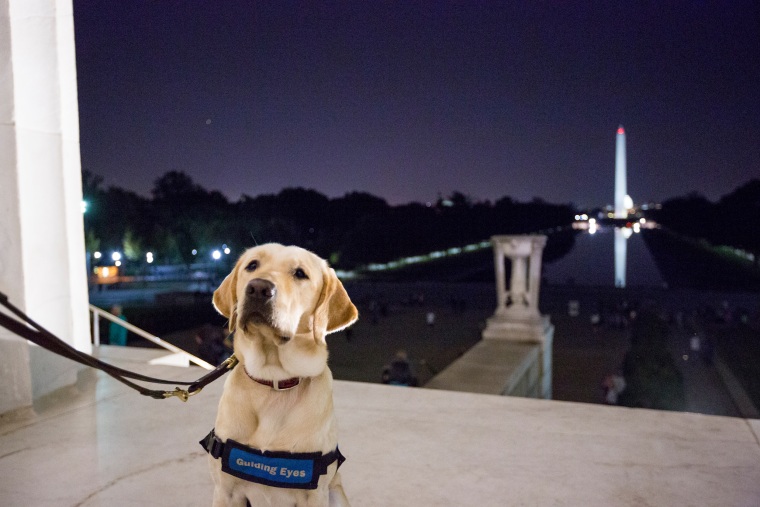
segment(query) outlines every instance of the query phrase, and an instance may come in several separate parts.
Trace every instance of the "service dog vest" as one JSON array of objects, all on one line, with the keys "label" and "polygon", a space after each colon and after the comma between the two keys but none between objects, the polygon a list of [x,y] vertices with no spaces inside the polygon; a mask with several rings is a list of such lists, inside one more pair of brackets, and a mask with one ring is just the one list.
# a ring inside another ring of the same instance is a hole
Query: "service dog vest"
[{"label": "service dog vest", "polygon": [[303,489],[316,489],[321,475],[326,475],[328,466],[337,460],[339,468],[345,459],[338,449],[324,455],[320,452],[310,453],[294,453],[274,451],[263,451],[249,447],[230,439],[223,443],[212,430],[199,444],[215,459],[221,458],[222,471],[244,480],[273,487]]}]

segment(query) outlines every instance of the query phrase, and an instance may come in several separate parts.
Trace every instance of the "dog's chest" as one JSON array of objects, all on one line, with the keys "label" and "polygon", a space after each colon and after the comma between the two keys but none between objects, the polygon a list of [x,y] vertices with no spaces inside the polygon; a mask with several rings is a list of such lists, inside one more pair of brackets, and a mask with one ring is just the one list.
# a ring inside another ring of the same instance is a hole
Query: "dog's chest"
[{"label": "dog's chest", "polygon": [[311,452],[330,452],[337,443],[337,432],[331,405],[328,400],[316,399],[300,396],[295,392],[274,392],[258,398],[244,410],[242,404],[232,403],[222,404],[227,407],[236,407],[235,413],[222,415],[221,410],[216,425],[217,434],[224,439],[232,439],[254,448],[266,451]]}]

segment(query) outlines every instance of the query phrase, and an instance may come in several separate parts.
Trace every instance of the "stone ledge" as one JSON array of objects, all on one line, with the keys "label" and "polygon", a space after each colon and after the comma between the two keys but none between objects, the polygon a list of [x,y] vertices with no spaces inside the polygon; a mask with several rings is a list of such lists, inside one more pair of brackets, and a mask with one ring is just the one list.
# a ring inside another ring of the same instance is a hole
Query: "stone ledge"
[{"label": "stone ledge", "polygon": [[[495,506],[542,505],[591,507],[657,505],[755,505],[760,497],[760,421],[744,419],[424,389],[336,381],[334,399],[340,430],[340,446],[348,460],[341,469],[344,486],[353,507],[434,505],[441,506]],[[0,423],[0,454],[3,458],[3,505],[210,505],[213,488],[206,456],[196,442],[212,427],[223,382],[213,384],[184,404],[176,400],[158,401],[138,395],[99,372],[95,381],[83,386],[76,399],[61,399],[58,408],[43,410],[38,417],[22,425]],[[143,365],[138,371],[160,377],[187,376],[187,369]],[[114,349],[108,352],[114,360],[125,351]],[[169,487],[179,479],[182,487]]]}]

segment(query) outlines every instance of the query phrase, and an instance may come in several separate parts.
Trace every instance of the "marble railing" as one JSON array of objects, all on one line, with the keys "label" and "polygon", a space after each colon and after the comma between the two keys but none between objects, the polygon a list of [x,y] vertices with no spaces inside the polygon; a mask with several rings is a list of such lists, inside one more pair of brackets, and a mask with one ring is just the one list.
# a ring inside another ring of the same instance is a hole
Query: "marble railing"
[{"label": "marble railing", "polygon": [[477,343],[463,355],[425,384],[425,388],[477,393],[537,398],[541,397],[540,380],[540,360],[541,356],[540,345],[530,343],[491,339],[484,339]]}]

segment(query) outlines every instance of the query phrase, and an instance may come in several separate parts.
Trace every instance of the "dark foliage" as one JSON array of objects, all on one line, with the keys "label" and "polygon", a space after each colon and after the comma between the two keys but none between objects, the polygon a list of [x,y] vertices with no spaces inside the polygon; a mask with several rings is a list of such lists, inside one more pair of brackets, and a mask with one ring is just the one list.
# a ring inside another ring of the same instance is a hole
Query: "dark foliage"
[{"label": "dark foliage", "polygon": [[626,406],[680,411],[685,408],[685,395],[683,378],[667,348],[669,330],[666,322],[652,311],[643,310],[634,321],[631,333],[631,347],[624,358],[623,371],[627,387],[620,396],[619,403]]},{"label": "dark foliage", "polygon": [[[254,197],[244,196],[236,203],[230,203],[220,192],[204,190],[183,172],[169,172],[155,181],[151,200],[115,187],[102,189],[102,178],[85,171],[83,178],[84,196],[91,205],[84,219],[89,249],[129,251],[129,256],[136,259],[150,250],[158,263],[191,263],[199,259],[207,259],[211,251],[226,244],[235,254],[254,244],[274,242],[303,246],[328,259],[335,267],[348,269],[372,262],[386,262],[402,256],[416,255],[484,240],[495,234],[525,234],[570,225],[576,212],[571,205],[556,205],[537,200],[527,203],[519,203],[505,197],[494,203],[474,202],[458,191],[430,206],[416,203],[392,206],[382,199],[366,193],[354,192],[339,198],[331,199],[313,190],[298,188],[287,188],[278,193]],[[572,247],[573,235],[566,233],[549,242],[547,259],[559,258]]]},{"label": "dark foliage", "polygon": [[[269,242],[301,245],[328,259],[335,267],[347,269],[374,262],[386,262],[394,259],[481,241],[495,234],[523,234],[552,231],[544,255],[545,263],[564,256],[573,247],[575,235],[565,227],[572,222],[576,211],[571,204],[550,204],[538,199],[523,204],[504,196],[495,202],[474,202],[459,191],[430,205],[415,203],[392,206],[381,198],[362,192],[352,192],[333,200],[311,189],[287,188],[276,194],[243,197],[232,204],[219,192],[205,190],[184,173],[172,171],[155,180],[151,199],[116,187],[103,188],[102,178],[85,170],[83,176],[83,193],[89,205],[85,218],[87,251],[123,251],[128,259],[136,260],[150,250],[158,263],[192,263],[200,259],[208,259],[211,251],[227,245],[235,255],[248,246]],[[659,210],[649,211],[647,216],[683,236],[704,240],[713,245],[728,245],[754,253],[756,266],[760,259],[760,181],[755,178],[714,203],[695,193],[665,201]],[[129,263],[130,270],[140,263]]]},{"label": "dark foliage", "polygon": [[662,209],[652,214],[657,221],[674,231],[698,239],[703,239],[714,245],[726,245],[742,249],[754,254],[756,265],[760,264],[760,194],[760,180],[753,179],[723,197],[715,204],[695,193],[665,201],[662,205]]}]

